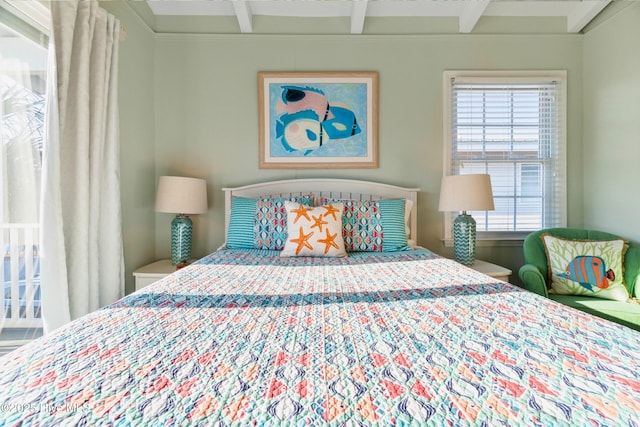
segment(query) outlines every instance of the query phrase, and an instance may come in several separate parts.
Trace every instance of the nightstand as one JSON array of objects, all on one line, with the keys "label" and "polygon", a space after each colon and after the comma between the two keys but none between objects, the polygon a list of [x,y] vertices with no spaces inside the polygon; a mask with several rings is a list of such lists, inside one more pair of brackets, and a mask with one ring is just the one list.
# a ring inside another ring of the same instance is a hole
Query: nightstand
[{"label": "nightstand", "polygon": [[135,279],[135,290],[137,291],[159,280],[176,271],[176,266],[172,265],[170,259],[163,259],[141,267],[133,272]]},{"label": "nightstand", "polygon": [[509,277],[512,273],[512,271],[506,268],[484,261],[476,259],[474,263],[470,268],[502,281],[509,282]]}]

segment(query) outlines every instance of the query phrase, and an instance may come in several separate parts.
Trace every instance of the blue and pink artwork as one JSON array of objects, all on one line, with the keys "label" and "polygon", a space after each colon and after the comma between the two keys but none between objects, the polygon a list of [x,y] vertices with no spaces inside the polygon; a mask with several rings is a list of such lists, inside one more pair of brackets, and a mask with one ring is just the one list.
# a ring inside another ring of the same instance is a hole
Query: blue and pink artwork
[{"label": "blue and pink artwork", "polygon": [[260,100],[260,167],[377,167],[377,150],[375,114],[377,110],[377,72],[349,73],[277,73],[261,72],[259,76]]},{"label": "blue and pink artwork", "polygon": [[271,153],[276,156],[280,153],[286,156],[294,155],[347,156],[365,155],[366,150],[366,140],[363,136],[359,121],[366,121],[366,111],[359,111],[358,106],[366,107],[366,84],[295,85],[272,84],[270,89],[274,127],[271,142]]}]

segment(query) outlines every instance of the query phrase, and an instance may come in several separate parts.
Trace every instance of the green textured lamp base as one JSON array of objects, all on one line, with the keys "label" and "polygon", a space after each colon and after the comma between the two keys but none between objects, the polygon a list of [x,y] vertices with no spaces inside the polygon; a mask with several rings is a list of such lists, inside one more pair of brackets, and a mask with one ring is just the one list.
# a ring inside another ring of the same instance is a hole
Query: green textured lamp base
[{"label": "green textured lamp base", "polygon": [[469,266],[473,265],[475,260],[476,238],[476,222],[471,215],[469,215],[464,212],[453,221],[454,259],[461,264]]},{"label": "green textured lamp base", "polygon": [[192,231],[192,220],[186,215],[178,214],[173,220],[171,224],[171,261],[173,266],[179,266],[188,263],[191,259]]}]

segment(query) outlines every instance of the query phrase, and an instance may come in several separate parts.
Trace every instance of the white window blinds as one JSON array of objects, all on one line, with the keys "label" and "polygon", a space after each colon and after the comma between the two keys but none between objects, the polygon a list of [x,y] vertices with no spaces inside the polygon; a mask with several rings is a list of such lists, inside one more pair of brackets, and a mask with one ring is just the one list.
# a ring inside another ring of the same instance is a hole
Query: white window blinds
[{"label": "white window blinds", "polygon": [[[445,175],[484,173],[491,175],[495,211],[469,212],[476,219],[479,238],[517,237],[542,228],[566,225],[565,160],[565,72],[497,74],[493,73],[445,72]],[[450,213],[445,218],[445,238],[450,237],[450,222],[458,213]]]}]

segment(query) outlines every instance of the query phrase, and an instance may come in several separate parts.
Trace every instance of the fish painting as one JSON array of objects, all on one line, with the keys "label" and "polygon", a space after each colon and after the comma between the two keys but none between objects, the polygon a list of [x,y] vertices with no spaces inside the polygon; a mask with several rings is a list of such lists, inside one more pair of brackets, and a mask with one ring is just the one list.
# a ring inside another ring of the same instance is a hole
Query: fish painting
[{"label": "fish painting", "polygon": [[323,91],[313,87],[283,86],[281,98],[276,106],[278,117],[276,123],[276,137],[280,140],[283,147],[287,152],[301,151],[306,155],[330,142],[351,137],[362,132],[354,113],[348,105],[343,105],[335,102],[330,103]]},{"label": "fish painting", "polygon": [[566,266],[566,272],[557,275],[558,277],[567,279],[578,283],[586,289],[592,292],[594,291],[594,287],[602,289],[608,288],[611,281],[615,280],[615,272],[611,269],[607,270],[605,262],[601,257],[595,256],[577,256]]}]

